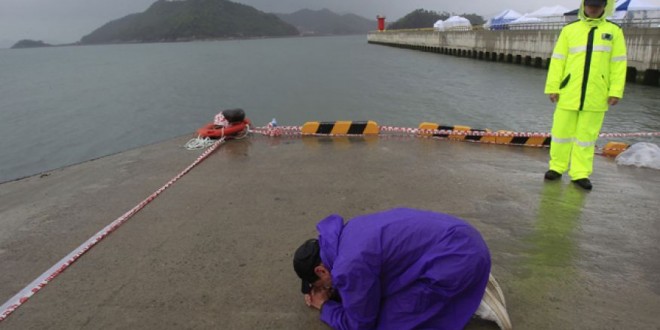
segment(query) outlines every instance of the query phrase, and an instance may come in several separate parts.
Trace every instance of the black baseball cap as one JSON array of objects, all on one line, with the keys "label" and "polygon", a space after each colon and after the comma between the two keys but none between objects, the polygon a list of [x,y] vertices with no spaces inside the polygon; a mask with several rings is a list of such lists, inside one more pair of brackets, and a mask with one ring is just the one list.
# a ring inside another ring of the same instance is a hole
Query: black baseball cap
[{"label": "black baseball cap", "polygon": [[606,6],[607,4],[607,0],[584,0],[584,5],[593,6]]},{"label": "black baseball cap", "polygon": [[309,239],[302,244],[296,251],[294,255],[293,264],[295,272],[302,281],[301,292],[305,294],[309,293],[311,290],[312,284],[320,278],[314,273],[314,268],[322,263],[320,256],[320,247],[317,239]]}]

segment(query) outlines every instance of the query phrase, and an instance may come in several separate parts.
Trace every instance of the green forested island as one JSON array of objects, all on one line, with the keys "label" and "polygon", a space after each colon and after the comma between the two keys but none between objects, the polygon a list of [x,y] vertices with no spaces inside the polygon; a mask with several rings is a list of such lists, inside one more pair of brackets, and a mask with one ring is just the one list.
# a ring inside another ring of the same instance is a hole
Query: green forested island
[{"label": "green forested island", "polygon": [[288,36],[299,35],[298,30],[293,26],[283,21],[274,14],[265,13],[246,5],[236,3],[226,0],[158,0],[149,7],[145,12],[133,14],[124,17],[107,23],[81,39],[81,44],[97,44],[112,43],[182,41],[208,39]]},{"label": "green forested island", "polygon": [[14,44],[11,48],[11,49],[30,48],[44,47],[48,47],[53,46],[44,42],[40,40],[36,41],[36,40],[23,39]]}]

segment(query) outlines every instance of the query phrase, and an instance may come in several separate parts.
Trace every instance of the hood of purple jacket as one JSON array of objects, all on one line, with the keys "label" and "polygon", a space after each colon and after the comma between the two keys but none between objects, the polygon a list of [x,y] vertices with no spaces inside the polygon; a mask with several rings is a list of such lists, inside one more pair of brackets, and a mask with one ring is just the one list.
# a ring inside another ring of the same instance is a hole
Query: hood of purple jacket
[{"label": "hood of purple jacket", "polygon": [[329,216],[322,220],[317,225],[317,230],[319,233],[319,243],[321,260],[328,270],[332,271],[334,263],[337,257],[340,237],[344,226],[344,219],[340,216],[335,214]]}]

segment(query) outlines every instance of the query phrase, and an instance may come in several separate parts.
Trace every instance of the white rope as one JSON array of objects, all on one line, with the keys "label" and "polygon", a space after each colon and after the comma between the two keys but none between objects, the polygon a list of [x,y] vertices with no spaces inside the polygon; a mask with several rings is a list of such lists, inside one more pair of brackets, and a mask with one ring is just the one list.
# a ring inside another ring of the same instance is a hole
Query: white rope
[{"label": "white rope", "polygon": [[248,136],[251,131],[249,125],[246,125],[244,130],[236,134],[237,135],[230,138],[232,139],[242,139]]},{"label": "white rope", "polygon": [[[214,144],[216,140],[206,137],[203,138],[200,136],[192,139],[187,142],[184,147],[188,150],[196,150],[205,149],[209,147]],[[227,138],[234,139],[242,139],[248,136],[250,132],[248,124],[245,129],[234,136],[229,137],[225,137],[224,132],[224,126],[222,129],[222,136],[221,140],[223,141]]]},{"label": "white rope", "polygon": [[204,149],[208,147],[209,147],[215,143],[215,141],[207,137],[203,138],[200,136],[197,137],[190,140],[185,144],[185,148],[188,150],[197,150]]}]

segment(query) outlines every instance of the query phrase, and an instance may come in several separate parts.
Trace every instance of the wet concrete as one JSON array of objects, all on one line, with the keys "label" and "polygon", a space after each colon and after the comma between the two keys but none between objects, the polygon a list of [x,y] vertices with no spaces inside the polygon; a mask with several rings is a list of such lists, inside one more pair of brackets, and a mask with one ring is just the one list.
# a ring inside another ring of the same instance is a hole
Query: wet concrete
[{"label": "wet concrete", "polygon": [[[337,212],[346,218],[402,205],[445,212],[460,216],[479,228],[492,251],[493,271],[504,288],[511,317],[515,329],[660,329],[657,312],[660,308],[660,222],[660,171],[617,166],[612,159],[596,156],[593,192],[582,191],[564,178],[562,182],[543,183],[542,177],[548,157],[547,150],[528,148],[405,138],[372,139],[356,138],[281,138],[254,137],[226,144],[83,257],[0,324],[5,329],[152,329],[173,328],[210,329],[327,329],[303,303],[291,264],[292,251],[305,239],[315,235],[314,223],[329,214]],[[0,300],[4,302],[73,249],[175,176],[201,153],[182,150],[186,137],[110,156],[0,186]],[[493,323],[474,321],[466,329],[497,329]]]}]

